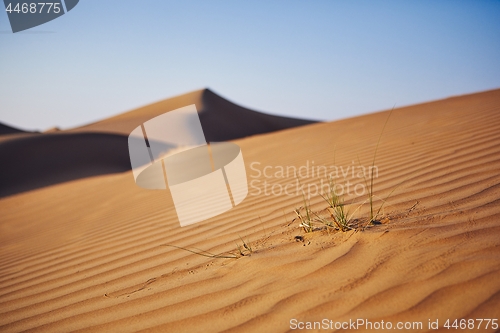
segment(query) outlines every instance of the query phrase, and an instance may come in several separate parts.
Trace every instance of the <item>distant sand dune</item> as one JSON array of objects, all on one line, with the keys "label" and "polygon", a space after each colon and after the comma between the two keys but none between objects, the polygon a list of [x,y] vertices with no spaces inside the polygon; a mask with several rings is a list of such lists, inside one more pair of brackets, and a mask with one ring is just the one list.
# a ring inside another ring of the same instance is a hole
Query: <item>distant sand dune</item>
[{"label": "distant sand dune", "polygon": [[[375,195],[384,199],[396,187],[384,210],[389,219],[365,231],[327,234],[324,230],[304,235],[291,211],[302,204],[301,195],[255,195],[255,187],[241,204],[224,214],[191,226],[180,228],[169,192],[145,190],[135,186],[130,171],[81,179],[2,198],[0,204],[0,332],[36,331],[139,332],[291,332],[290,320],[317,321],[327,318],[336,321],[363,319],[388,322],[423,322],[423,329],[414,332],[428,332],[428,321],[439,320],[441,333],[446,319],[500,318],[500,90],[480,93],[395,109],[382,136],[375,163],[380,174],[375,180]],[[256,176],[264,167],[316,165],[333,166],[371,165],[381,129],[388,115],[388,111],[329,123],[320,123],[289,130],[236,140],[243,152],[249,179],[258,188],[266,181],[278,188],[294,183],[295,179]],[[205,258],[164,244],[206,250],[215,253],[234,251],[241,237],[249,240],[254,250],[251,256],[234,259]],[[116,133],[126,132],[134,115],[130,113],[117,118]],[[320,212],[325,206],[320,196],[311,197],[312,208]],[[111,129],[113,121],[107,120],[87,131]],[[346,197],[346,202],[362,203],[367,197],[353,194]],[[311,177],[299,179],[305,187],[316,184],[320,179]],[[293,239],[298,235],[304,236],[304,242]],[[348,177],[352,183],[360,183],[359,179]],[[366,202],[361,211],[367,212]]]},{"label": "distant sand dune", "polygon": [[28,133],[24,131],[7,125],[0,123],[0,135],[14,134],[23,133]]},{"label": "distant sand dune", "polygon": [[160,114],[191,104],[197,105],[205,136],[208,142],[225,141],[309,124],[313,121],[268,115],[244,108],[228,101],[209,90],[205,89],[169,99],[85,126],[65,131],[54,128],[42,134],[28,135],[34,133],[24,132],[0,123],[0,135],[6,135],[0,141],[0,162],[3,171],[0,175],[0,197],[81,178],[124,171],[131,169],[129,157],[127,138],[131,131],[144,122]]}]

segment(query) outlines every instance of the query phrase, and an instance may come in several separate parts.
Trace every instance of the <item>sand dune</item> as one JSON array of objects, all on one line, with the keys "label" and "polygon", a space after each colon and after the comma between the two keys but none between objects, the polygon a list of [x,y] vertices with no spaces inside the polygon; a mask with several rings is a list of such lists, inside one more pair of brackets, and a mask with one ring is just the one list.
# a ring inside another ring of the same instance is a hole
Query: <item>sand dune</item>
[{"label": "sand dune", "polygon": [[206,139],[210,141],[223,141],[310,124],[312,121],[268,115],[240,107],[226,100],[207,89],[204,89],[169,99],[92,124],[69,130],[62,131],[56,127],[41,134],[21,131],[0,123],[0,162],[3,171],[0,175],[0,197],[18,193],[80,178],[125,171],[131,169],[127,137],[133,129],[153,117],[186,105],[196,104],[199,112]]},{"label": "sand dune", "polygon": [[14,134],[23,133],[28,133],[24,131],[7,125],[0,123],[0,135]]},{"label": "sand dune", "polygon": [[[160,332],[292,332],[291,319],[313,322],[327,318],[336,322],[360,319],[389,322],[422,322],[423,328],[408,331],[428,332],[428,321],[439,320],[440,330],[447,319],[500,318],[500,89],[396,109],[392,113],[381,139],[375,162],[379,172],[375,180],[376,207],[394,190],[384,209],[383,223],[358,232],[328,233],[324,229],[306,234],[293,219],[293,209],[302,205],[302,197],[292,190],[297,178],[279,176],[280,167],[304,167],[300,184],[312,190],[324,177],[312,176],[312,166],[342,166],[344,172],[355,166],[370,166],[388,111],[329,123],[319,123],[284,131],[235,140],[242,150],[251,186],[249,195],[241,204],[224,214],[191,226],[180,228],[169,192],[145,190],[135,186],[131,171],[76,180],[0,199],[0,332],[34,331],[39,332],[70,331],[111,332],[155,331]],[[156,106],[137,117],[133,112],[80,129],[124,133],[134,123],[155,114]],[[202,249],[215,253],[234,251],[241,235],[252,246],[253,254],[236,259],[206,258],[164,244]],[[366,195],[351,194],[344,198],[352,208],[365,202],[354,218],[366,218]],[[311,208],[321,213],[325,206],[319,195],[311,195]],[[362,185],[362,180],[348,171],[339,181]],[[264,180],[268,185],[268,193],[288,187],[292,195],[265,195]],[[304,241],[296,241],[294,236],[302,236]],[[494,332],[491,326],[481,332]]]}]

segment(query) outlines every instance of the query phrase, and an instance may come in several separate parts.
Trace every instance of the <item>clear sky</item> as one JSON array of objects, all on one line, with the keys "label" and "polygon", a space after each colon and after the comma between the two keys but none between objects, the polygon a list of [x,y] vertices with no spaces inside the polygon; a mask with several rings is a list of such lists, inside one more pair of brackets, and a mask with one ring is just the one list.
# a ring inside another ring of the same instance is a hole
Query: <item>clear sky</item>
[{"label": "clear sky", "polygon": [[206,87],[243,106],[269,113],[322,120],[331,120],[411,104],[500,87],[500,1],[294,1],[152,0],[81,0],[72,11],[53,21],[26,31],[12,34],[5,11],[0,11],[0,121],[20,128],[43,130],[53,126],[65,128],[81,125],[179,94]]}]

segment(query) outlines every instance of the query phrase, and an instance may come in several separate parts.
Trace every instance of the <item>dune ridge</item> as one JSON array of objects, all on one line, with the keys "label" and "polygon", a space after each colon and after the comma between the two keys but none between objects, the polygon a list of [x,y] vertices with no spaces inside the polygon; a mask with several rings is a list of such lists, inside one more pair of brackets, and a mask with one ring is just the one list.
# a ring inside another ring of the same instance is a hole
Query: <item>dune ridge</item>
[{"label": "dune ridge", "polygon": [[70,131],[96,131],[116,133],[127,135],[139,125],[152,118],[168,111],[177,109],[195,103],[207,142],[228,141],[253,135],[266,133],[311,124],[317,121],[276,116],[259,112],[242,107],[218,95],[206,87],[205,89],[191,92],[155,103],[84,126],[72,129]]},{"label": "dune ridge", "polygon": [[[75,180],[0,199],[0,330],[6,332],[30,331],[153,332],[291,332],[290,320],[317,321],[327,318],[337,322],[362,318],[374,321],[422,321],[425,333],[428,321],[467,318],[498,318],[500,313],[500,162],[500,89],[395,109],[382,136],[376,159],[379,175],[375,180],[376,206],[397,186],[383,210],[389,219],[362,232],[330,233],[319,231],[304,235],[291,211],[302,204],[302,196],[252,194],[226,214],[180,229],[169,191],[148,191],[136,187],[130,171]],[[254,162],[260,162],[260,172],[264,166],[302,166],[308,164],[331,166],[371,165],[375,148],[388,111],[327,123],[319,123],[293,129],[236,140],[243,153],[249,179],[281,186],[293,183],[296,179],[257,177]],[[198,248],[216,253],[234,251],[240,236],[249,240],[254,250],[251,256],[234,259],[207,258],[164,245]],[[311,207],[320,212],[325,206],[320,196],[311,196]],[[362,204],[366,197],[353,194],[344,197],[349,204]],[[299,179],[305,187],[320,181],[312,176]],[[297,234],[304,237],[304,242],[293,239]],[[359,211],[367,212],[366,202]]]}]

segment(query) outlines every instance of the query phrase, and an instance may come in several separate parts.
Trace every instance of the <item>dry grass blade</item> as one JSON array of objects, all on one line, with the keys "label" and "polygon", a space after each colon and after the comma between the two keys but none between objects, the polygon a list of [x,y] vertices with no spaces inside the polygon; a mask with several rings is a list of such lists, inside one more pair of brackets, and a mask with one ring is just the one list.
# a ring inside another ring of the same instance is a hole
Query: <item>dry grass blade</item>
[{"label": "dry grass blade", "polygon": [[[370,185],[363,172],[363,176],[365,184],[368,189],[368,197],[370,208],[370,217],[369,221],[367,225],[371,224],[372,222],[376,220],[383,206],[383,203],[376,213],[374,211],[373,204],[374,192],[373,187],[374,189],[374,175],[375,163],[378,150],[381,139],[395,106],[393,106],[385,122],[377,142],[371,167],[369,170],[370,172]],[[361,166],[360,160],[358,155],[358,162]]]},{"label": "dry grass blade", "polygon": [[[312,215],[313,213],[310,208],[310,207],[306,201],[305,197],[303,198],[304,206],[294,210],[294,212],[299,220],[301,222],[299,226],[303,228],[303,230],[307,233],[312,232],[314,228],[313,223],[313,219]],[[302,214],[302,209],[304,209],[305,213],[305,215]]]},{"label": "dry grass blade", "polygon": [[224,254],[224,253],[219,254],[215,254],[211,253],[210,252],[195,248],[197,251],[192,250],[190,249],[168,244],[163,244],[159,246],[165,246],[172,247],[186,251],[199,255],[211,258],[227,258],[232,259],[239,258],[244,255],[238,255],[231,253]]}]

